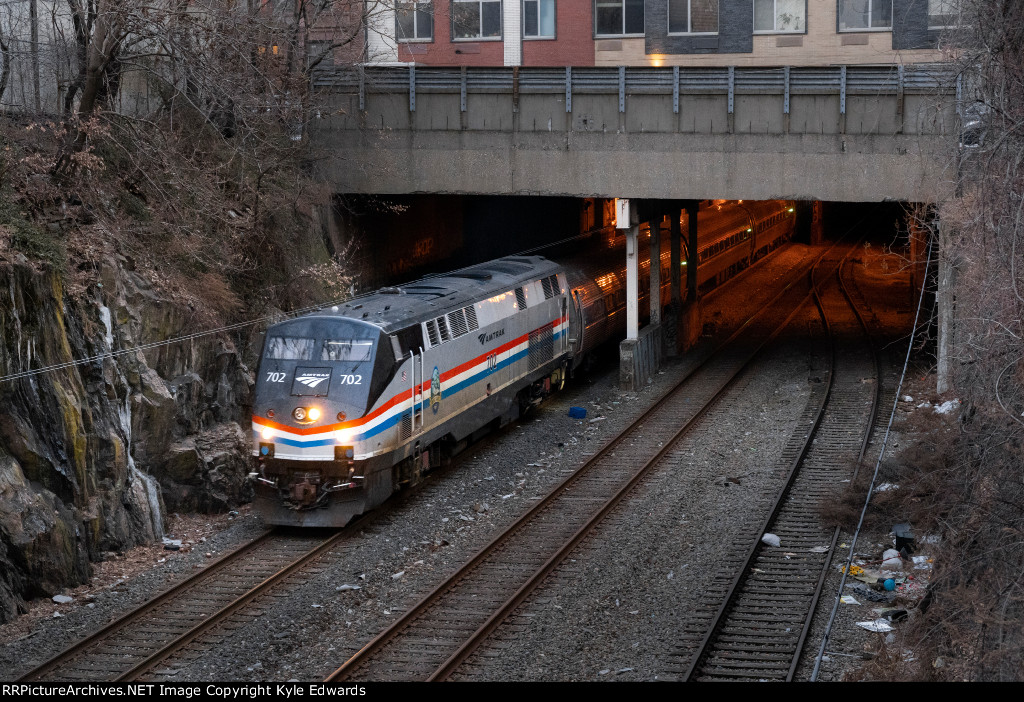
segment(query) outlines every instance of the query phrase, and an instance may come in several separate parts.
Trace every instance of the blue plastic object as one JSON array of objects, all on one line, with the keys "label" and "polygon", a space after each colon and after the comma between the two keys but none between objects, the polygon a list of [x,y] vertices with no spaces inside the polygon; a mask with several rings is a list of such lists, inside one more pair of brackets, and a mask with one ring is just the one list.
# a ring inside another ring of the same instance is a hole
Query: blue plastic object
[{"label": "blue plastic object", "polygon": [[895,583],[894,579],[886,579],[883,584],[885,590],[890,591],[895,591]]},{"label": "blue plastic object", "polygon": [[571,418],[578,419],[582,419],[586,418],[587,410],[581,407],[574,407],[569,407],[569,411],[568,413]]}]

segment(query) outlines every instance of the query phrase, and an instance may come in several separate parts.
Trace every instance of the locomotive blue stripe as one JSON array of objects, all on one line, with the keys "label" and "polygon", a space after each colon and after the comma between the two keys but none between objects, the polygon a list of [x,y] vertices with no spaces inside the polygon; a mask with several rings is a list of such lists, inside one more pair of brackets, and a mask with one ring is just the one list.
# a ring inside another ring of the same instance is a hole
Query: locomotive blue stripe
[{"label": "locomotive blue stripe", "polygon": [[283,444],[303,448],[309,448],[323,446],[334,445],[338,443],[333,437],[329,439],[306,442],[298,441],[278,436],[274,436],[273,439],[273,443]]}]

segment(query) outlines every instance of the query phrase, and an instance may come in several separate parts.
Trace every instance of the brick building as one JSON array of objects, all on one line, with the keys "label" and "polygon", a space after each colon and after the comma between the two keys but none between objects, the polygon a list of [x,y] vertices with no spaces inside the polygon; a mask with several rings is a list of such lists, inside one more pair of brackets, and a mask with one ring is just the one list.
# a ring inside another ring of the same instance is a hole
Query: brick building
[{"label": "brick building", "polygon": [[941,33],[957,21],[951,10],[954,0],[366,0],[364,46],[367,63],[410,63],[443,66],[566,66],[615,65],[636,66],[893,64],[941,60]]}]

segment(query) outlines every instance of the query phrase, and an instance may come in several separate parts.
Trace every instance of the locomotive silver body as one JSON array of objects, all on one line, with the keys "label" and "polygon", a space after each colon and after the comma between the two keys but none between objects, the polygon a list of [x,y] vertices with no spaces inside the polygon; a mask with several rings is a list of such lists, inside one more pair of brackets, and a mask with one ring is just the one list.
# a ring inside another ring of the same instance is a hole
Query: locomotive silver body
[{"label": "locomotive silver body", "polygon": [[[507,257],[449,274],[382,290],[349,303],[276,324],[268,329],[257,377],[252,416],[254,472],[257,506],[268,523],[301,526],[339,526],[383,502],[400,485],[413,482],[479,433],[511,421],[556,388],[589,351],[625,330],[625,258],[620,241],[611,236],[600,249],[561,264],[537,256]],[[780,202],[755,214],[735,204],[702,219],[699,282],[709,284],[747,265],[792,233],[792,203]],[[668,304],[670,252],[665,240],[660,261],[662,304]],[[641,246],[641,292],[649,273],[649,247]]]}]

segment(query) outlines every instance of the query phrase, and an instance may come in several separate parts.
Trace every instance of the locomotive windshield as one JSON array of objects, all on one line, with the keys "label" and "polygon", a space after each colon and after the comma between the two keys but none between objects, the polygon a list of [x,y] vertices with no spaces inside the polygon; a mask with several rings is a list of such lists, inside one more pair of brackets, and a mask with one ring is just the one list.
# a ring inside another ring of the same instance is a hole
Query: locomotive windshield
[{"label": "locomotive windshield", "polygon": [[320,360],[329,361],[353,361],[357,362],[366,361],[372,359],[373,342],[368,340],[335,340],[329,339],[323,341]]},{"label": "locomotive windshield", "polygon": [[272,337],[267,338],[265,346],[264,357],[268,359],[283,360],[312,360],[315,346],[315,339],[308,338],[286,337]]}]

